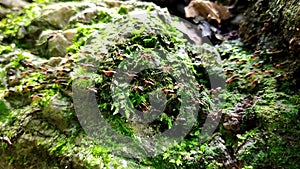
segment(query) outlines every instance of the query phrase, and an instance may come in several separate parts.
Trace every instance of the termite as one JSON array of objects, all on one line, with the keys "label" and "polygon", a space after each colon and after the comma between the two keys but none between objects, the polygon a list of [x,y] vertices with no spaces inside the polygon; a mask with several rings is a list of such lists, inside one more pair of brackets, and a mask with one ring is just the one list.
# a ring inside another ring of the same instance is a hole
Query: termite
[{"label": "termite", "polygon": [[31,70],[28,70],[24,72],[21,73],[22,78],[23,77],[28,75],[34,71],[30,69]]},{"label": "termite", "polygon": [[177,116],[176,121],[181,122],[186,122],[186,120],[187,119],[178,117]]},{"label": "termite", "polygon": [[62,74],[66,74],[71,72],[71,69],[66,68],[64,69],[58,69],[57,72]]},{"label": "termite", "polygon": [[174,90],[169,89],[165,88],[163,88],[162,91],[167,94],[174,93],[175,93]]},{"label": "termite", "polygon": [[115,71],[103,71],[104,75],[107,76],[112,76],[117,72]]},{"label": "termite", "polygon": [[80,66],[87,69],[96,69],[96,66],[92,64],[87,64],[81,63]]},{"label": "termite", "polygon": [[35,100],[42,97],[44,95],[40,94],[34,94],[30,96],[31,100]]},{"label": "termite", "polygon": [[244,76],[244,78],[248,78],[255,74],[257,71],[253,70],[255,71],[252,71],[248,73]]},{"label": "termite", "polygon": [[292,38],[289,42],[289,48],[290,50],[294,50],[295,48],[295,46],[299,46],[300,44],[300,40],[297,38],[296,37]]},{"label": "termite", "polygon": [[274,74],[274,70],[264,70],[263,73],[266,74]]},{"label": "termite", "polygon": [[149,85],[150,84],[152,86],[156,85],[152,82],[148,80],[143,79],[145,80],[142,81],[146,84],[144,85]]},{"label": "termite", "polygon": [[91,78],[88,76],[79,76],[77,77],[76,78],[76,79],[85,80],[87,80]]},{"label": "termite", "polygon": [[135,74],[133,74],[126,72],[125,72],[125,75],[129,78],[139,77]]},{"label": "termite", "polygon": [[23,60],[19,62],[22,64],[21,65],[27,68],[34,68],[34,66],[31,62],[27,62]]},{"label": "termite", "polygon": [[196,84],[198,85],[195,86],[201,90],[204,90],[205,88],[205,86],[203,85]]},{"label": "termite", "polygon": [[255,79],[247,85],[249,86],[248,87],[252,88],[250,89],[254,88],[254,87],[259,81],[259,79],[257,78]]},{"label": "termite", "polygon": [[23,91],[27,92],[27,91],[31,90],[36,86],[32,85],[27,85],[29,86],[24,86],[22,87]]},{"label": "termite", "polygon": [[51,82],[54,82],[56,84],[67,84],[69,82],[67,80],[63,79],[56,79],[58,80],[55,79]]},{"label": "termite", "polygon": [[248,61],[245,59],[238,59],[240,60],[235,60],[235,62],[240,63],[246,63]]},{"label": "termite", "polygon": [[252,65],[255,67],[261,67],[263,65],[264,61],[259,61],[261,62],[255,63]]},{"label": "termite", "polygon": [[227,69],[222,72],[226,75],[234,72],[234,69]]},{"label": "termite", "polygon": [[141,103],[140,106],[141,107],[143,111],[148,111],[149,109],[148,105],[145,103]]},{"label": "termite", "polygon": [[54,70],[50,69],[47,69],[45,72],[46,75],[54,74]]},{"label": "termite", "polygon": [[277,69],[288,63],[288,61],[286,61],[275,65],[275,69],[276,67]]},{"label": "termite", "polygon": [[9,69],[9,71],[7,73],[8,76],[12,76],[15,75],[15,70],[13,69]]},{"label": "termite", "polygon": [[49,70],[47,68],[43,67],[39,67],[40,70],[45,72],[45,71]]},{"label": "termite", "polygon": [[239,75],[235,74],[237,75],[234,75],[229,78],[225,81],[227,84],[231,83],[236,80],[238,79]]},{"label": "termite", "polygon": [[139,86],[133,86],[132,89],[137,91],[141,92],[145,91],[143,89],[143,87]]},{"label": "termite", "polygon": [[97,93],[97,89],[93,87],[87,87],[86,89],[90,92]]}]

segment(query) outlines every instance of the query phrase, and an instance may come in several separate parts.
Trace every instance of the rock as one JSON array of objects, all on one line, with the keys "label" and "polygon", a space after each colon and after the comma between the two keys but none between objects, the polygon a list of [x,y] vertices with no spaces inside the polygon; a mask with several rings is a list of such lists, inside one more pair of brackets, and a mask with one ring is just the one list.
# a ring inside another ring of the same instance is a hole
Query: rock
[{"label": "rock", "polygon": [[207,149],[213,149],[215,148],[218,153],[212,158],[216,160],[216,161],[222,164],[224,168],[229,168],[233,167],[234,162],[235,164],[235,159],[231,156],[228,149],[226,148],[225,143],[225,142],[220,136],[216,135],[216,136],[212,138],[212,140],[208,145]]},{"label": "rock", "polygon": [[59,3],[50,6],[44,9],[40,18],[41,19],[49,24],[53,27],[58,29],[62,29],[66,27],[68,24],[71,17],[76,14],[76,12],[72,5]]},{"label": "rock", "polygon": [[234,109],[230,112],[224,115],[221,121],[225,129],[235,133],[238,133],[250,128],[252,128],[256,125],[255,114],[252,110],[247,113],[246,114],[246,110],[252,108],[250,107],[254,104],[252,100],[247,97],[245,97],[242,102],[237,103]]},{"label": "rock", "polygon": [[1,0],[0,3],[0,4],[5,6],[9,8],[21,8],[29,4],[29,3],[23,0]]},{"label": "rock", "polygon": [[39,52],[41,55],[47,57],[45,58],[56,57],[61,57],[67,54],[66,48],[73,44],[72,43],[72,42],[76,33],[77,32],[73,29],[74,30],[67,30],[63,32],[61,31],[53,31],[51,30],[43,31],[38,40],[36,46],[38,48]]},{"label": "rock", "polygon": [[62,131],[63,131],[70,127],[69,126],[71,121],[66,119],[68,117],[64,117],[64,112],[66,113],[70,111],[71,111],[71,107],[72,105],[67,99],[62,97],[61,95],[57,94],[51,98],[51,100],[48,106],[49,107],[44,107],[44,109],[42,111],[43,117],[46,119],[55,126]]}]

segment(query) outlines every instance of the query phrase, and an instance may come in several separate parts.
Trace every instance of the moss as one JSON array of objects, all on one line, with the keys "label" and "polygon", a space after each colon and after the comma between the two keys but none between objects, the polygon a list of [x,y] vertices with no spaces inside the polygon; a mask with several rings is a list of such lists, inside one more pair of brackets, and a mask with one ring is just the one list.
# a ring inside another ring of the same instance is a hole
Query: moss
[{"label": "moss", "polygon": [[4,103],[6,102],[0,101],[0,113],[1,111],[0,118],[0,122],[2,122],[7,119],[7,117],[9,114],[9,110],[6,104]]},{"label": "moss", "polygon": [[123,6],[121,5],[117,12],[119,12],[117,13],[123,15],[124,14],[128,14],[128,10],[126,6]]},{"label": "moss", "polygon": [[[49,61],[44,60],[21,49],[16,49],[14,44],[0,46],[0,55],[11,56],[8,60],[0,63],[1,69],[1,78],[5,82],[11,77],[6,71],[13,68],[19,75],[29,70],[33,71],[26,74],[16,83],[1,83],[0,94],[0,113],[1,137],[5,136],[11,140],[13,145],[1,140],[0,147],[0,163],[17,168],[29,168],[35,166],[42,168],[102,168],[106,167],[125,168],[151,167],[156,168],[222,168],[226,167],[223,147],[223,143],[218,146],[211,144],[218,138],[225,141],[224,145],[229,156],[241,163],[243,168],[299,168],[299,147],[297,143],[299,135],[299,93],[289,90],[290,82],[280,85],[275,76],[285,72],[272,66],[268,52],[255,54],[243,48],[243,44],[236,42],[225,42],[218,47],[223,59],[223,68],[215,67],[209,72],[227,78],[228,82],[226,89],[218,91],[210,88],[208,74],[204,68],[211,65],[209,54],[202,57],[206,62],[199,64],[195,58],[205,46],[195,46],[188,44],[181,32],[171,25],[163,23],[154,16],[149,24],[134,19],[127,14],[133,10],[126,3],[126,7],[119,5],[113,14],[102,10],[98,13],[91,23],[72,23],[72,27],[77,27],[77,34],[73,44],[68,50],[72,56],[59,57]],[[136,64],[138,60],[143,64],[143,57],[158,58],[162,64],[173,63],[169,66],[161,66],[166,70],[180,68],[183,63],[197,79],[186,77],[186,85],[194,85],[194,80],[203,85],[203,89],[197,90],[198,100],[201,104],[201,108],[197,122],[182,142],[175,143],[172,147],[168,147],[163,153],[150,158],[126,159],[122,156],[116,156],[114,151],[124,145],[116,145],[113,139],[102,142],[98,140],[88,137],[81,126],[71,105],[71,81],[78,82],[78,86],[96,95],[97,103],[102,114],[114,129],[121,134],[132,138],[135,142],[139,143],[138,138],[142,136],[150,137],[171,128],[178,114],[182,102],[185,98],[184,93],[179,96],[172,94],[178,91],[178,85],[172,76],[180,77],[182,72],[167,73],[160,70],[148,69],[136,74],[136,79],[131,80],[130,85],[137,86],[130,91],[129,101],[132,106],[124,102],[113,102],[111,87],[113,83],[111,73],[117,69],[126,70],[140,66]],[[227,101],[221,104],[223,116],[227,116],[235,110],[236,105],[242,103],[246,97],[253,101],[249,107],[242,110],[241,131],[233,131],[225,128],[222,120],[215,134],[204,143],[200,143],[203,120],[209,111],[210,92],[220,92],[219,99]],[[126,117],[138,117],[133,110],[134,108],[142,111],[150,107],[150,91],[163,88],[171,94],[166,94],[167,107],[157,119],[147,125],[141,125],[129,123]],[[3,32],[8,44],[14,38],[24,19],[25,27],[32,23],[34,6],[40,10],[40,6],[33,5],[20,14],[11,14],[0,23],[0,28]],[[93,74],[91,79],[84,81],[76,81],[77,76],[91,75],[87,73]],[[147,5],[142,8],[152,15],[152,6]],[[98,62],[90,66],[91,70],[81,65]],[[250,115],[255,117],[255,122],[247,120]],[[234,75],[238,75],[236,81],[229,81]],[[23,47],[17,36],[17,46]],[[52,71],[54,75],[46,74],[46,69]],[[184,51],[188,55],[182,55],[179,51]],[[15,90],[15,92],[8,92],[8,88]],[[6,102],[11,103],[11,108],[7,106]],[[66,63],[68,59],[74,60],[70,63]],[[164,55],[153,49],[159,49]],[[267,74],[266,70],[273,70]],[[246,75],[254,71],[253,75]],[[124,110],[125,115],[120,113]]]}]

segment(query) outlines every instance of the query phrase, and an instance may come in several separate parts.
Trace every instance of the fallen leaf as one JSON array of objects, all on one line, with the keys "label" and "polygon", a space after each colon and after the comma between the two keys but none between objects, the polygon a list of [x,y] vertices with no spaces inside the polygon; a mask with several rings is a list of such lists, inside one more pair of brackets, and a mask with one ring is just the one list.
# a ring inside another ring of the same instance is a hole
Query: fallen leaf
[{"label": "fallen leaf", "polygon": [[205,17],[203,18],[211,20],[215,20],[219,23],[221,23],[221,19],[222,20],[228,19],[231,15],[231,14],[227,7],[218,4],[207,0],[192,0],[186,8],[185,6],[185,14],[187,18],[199,16]]}]

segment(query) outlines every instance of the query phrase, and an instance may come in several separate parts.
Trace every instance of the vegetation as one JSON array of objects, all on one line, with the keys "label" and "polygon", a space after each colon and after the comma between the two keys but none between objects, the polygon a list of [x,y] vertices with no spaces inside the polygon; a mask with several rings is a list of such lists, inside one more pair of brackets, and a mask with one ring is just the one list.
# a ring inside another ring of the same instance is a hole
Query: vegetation
[{"label": "vegetation", "polygon": [[[253,51],[245,48],[239,40],[225,41],[215,46],[222,59],[220,66],[214,64],[213,53],[208,52],[208,46],[191,44],[183,33],[164,21],[170,18],[168,14],[157,16],[156,11],[162,9],[150,3],[120,2],[103,2],[93,3],[81,2],[65,3],[58,7],[54,5],[59,1],[34,1],[20,11],[7,14],[0,22],[0,146],[0,165],[9,168],[192,168],[300,168],[300,160],[298,139],[300,134],[300,93],[284,63],[274,63],[273,53],[267,50]],[[98,116],[102,116],[119,135],[128,137],[131,142],[119,142],[119,137],[110,137],[110,131],[101,133],[95,130],[96,137],[91,137],[91,133],[85,129],[100,123],[93,115],[84,118],[78,114],[80,109],[93,114],[93,108],[83,105],[92,102],[88,96],[94,96],[99,110]],[[155,152],[150,142],[144,141],[168,130],[182,121],[186,123],[171,137],[171,146],[161,146],[162,151]],[[202,131],[207,117],[213,114],[212,104],[217,100],[221,110],[222,116],[214,133],[203,141]],[[217,77],[224,80],[226,87],[214,88],[210,83],[210,77]],[[155,104],[166,106],[156,114],[147,113]],[[143,12],[149,17],[142,20],[134,18],[134,12]],[[146,124],[137,123],[149,118],[153,120]],[[182,141],[175,136],[186,132]],[[127,146],[133,149],[125,151],[121,149]],[[122,99],[128,91],[128,100]],[[159,61],[160,68],[153,67]],[[134,149],[137,144],[143,148]],[[139,71],[140,67],[149,67]],[[61,19],[55,20],[58,15]],[[185,105],[185,109],[180,108]]]}]

